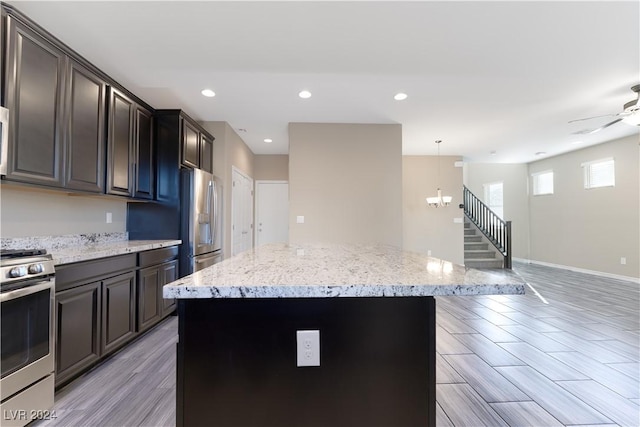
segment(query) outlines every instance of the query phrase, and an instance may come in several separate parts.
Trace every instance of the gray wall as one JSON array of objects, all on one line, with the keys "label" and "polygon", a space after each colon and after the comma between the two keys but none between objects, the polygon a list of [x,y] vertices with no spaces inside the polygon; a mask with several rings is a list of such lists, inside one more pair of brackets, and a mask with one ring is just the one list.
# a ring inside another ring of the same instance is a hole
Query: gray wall
[{"label": "gray wall", "polygon": [[[360,124],[330,124],[290,123],[289,128],[290,225],[290,243],[327,242],[382,243],[402,247],[402,125]],[[298,215],[305,216],[305,224],[295,223]]]},{"label": "gray wall", "polygon": [[231,221],[232,217],[231,213],[232,199],[232,167],[236,167],[249,177],[254,177],[254,161],[255,155],[227,122],[201,122],[200,124],[214,136],[213,157],[213,173],[223,181],[223,229],[224,233],[223,244],[224,258],[231,257]]},{"label": "gray wall", "polygon": [[[0,213],[1,233],[2,237],[24,237],[58,235],[111,232],[126,232],[126,200],[107,196],[82,196],[72,195],[59,191],[35,189],[24,186],[3,183],[0,187]],[[106,212],[112,212],[112,223],[106,224]]]},{"label": "gray wall", "polygon": [[[463,235],[463,224],[454,222],[454,218],[463,218],[463,212],[458,206],[462,201],[462,191],[463,169],[454,165],[456,161],[460,161],[461,157],[451,156],[418,156],[403,156],[403,249],[427,254],[430,250],[432,256],[459,264],[464,264]],[[453,197],[451,204],[447,207],[432,208],[427,205],[426,197],[436,196],[438,187],[442,189],[442,194]],[[440,168],[440,173],[438,177],[438,164]]]},{"label": "gray wall", "polygon": [[[638,136],[631,136],[626,138],[586,148],[529,164],[529,174],[550,169],[554,171],[554,195],[529,196],[530,216],[530,260],[580,268],[636,278],[640,277],[640,189]],[[613,157],[615,161],[615,186],[584,190],[582,163],[609,157]],[[620,257],[626,257],[626,266],[620,263]]]}]

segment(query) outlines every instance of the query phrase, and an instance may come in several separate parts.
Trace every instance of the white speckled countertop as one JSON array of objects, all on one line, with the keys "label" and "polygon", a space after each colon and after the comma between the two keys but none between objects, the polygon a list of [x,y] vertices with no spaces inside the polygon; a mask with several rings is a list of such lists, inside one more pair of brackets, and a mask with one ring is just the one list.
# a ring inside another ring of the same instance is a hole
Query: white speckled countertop
[{"label": "white speckled countertop", "polygon": [[524,294],[525,281],[511,270],[476,270],[416,253],[403,251],[392,246],[370,245],[337,245],[333,244],[294,246],[283,244],[270,244],[243,253],[166,285],[163,291],[164,298],[277,298],[419,296],[514,294]]},{"label": "white speckled countertop", "polygon": [[86,234],[55,236],[45,236],[18,238],[2,238],[1,243],[2,249],[45,249],[52,255],[55,265],[60,265],[132,253],[178,245],[181,244],[181,240],[128,240],[128,233],[100,233],[96,234]]}]

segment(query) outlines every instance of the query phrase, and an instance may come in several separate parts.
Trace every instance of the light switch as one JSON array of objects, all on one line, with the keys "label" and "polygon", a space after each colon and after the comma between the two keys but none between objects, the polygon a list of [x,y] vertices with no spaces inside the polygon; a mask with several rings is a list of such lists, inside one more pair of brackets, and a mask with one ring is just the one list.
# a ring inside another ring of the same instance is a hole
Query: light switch
[{"label": "light switch", "polygon": [[112,213],[110,212],[106,212],[106,223],[112,223]]},{"label": "light switch", "polygon": [[463,223],[463,218],[459,217],[457,217],[453,219],[453,222],[456,223]]},{"label": "light switch", "polygon": [[296,221],[299,225],[300,224],[304,223],[305,219],[305,217],[303,216],[298,216],[296,217]]}]

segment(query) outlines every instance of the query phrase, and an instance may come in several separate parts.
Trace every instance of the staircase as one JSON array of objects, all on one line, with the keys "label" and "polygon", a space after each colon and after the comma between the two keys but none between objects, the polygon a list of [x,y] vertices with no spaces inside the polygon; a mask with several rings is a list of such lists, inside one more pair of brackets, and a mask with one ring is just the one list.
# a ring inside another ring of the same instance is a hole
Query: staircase
[{"label": "staircase", "polygon": [[479,230],[470,222],[465,217],[464,228],[464,263],[466,267],[477,268],[503,268],[503,259],[502,255],[498,256],[498,254],[494,247],[489,248],[489,244]]}]

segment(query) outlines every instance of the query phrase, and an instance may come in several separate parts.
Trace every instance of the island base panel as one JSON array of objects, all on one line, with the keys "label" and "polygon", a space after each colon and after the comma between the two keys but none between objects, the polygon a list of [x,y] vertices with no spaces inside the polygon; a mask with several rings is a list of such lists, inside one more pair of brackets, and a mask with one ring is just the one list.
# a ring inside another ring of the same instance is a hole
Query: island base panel
[{"label": "island base panel", "polygon": [[[393,298],[218,299],[179,299],[179,326],[177,396],[177,426],[323,426],[368,426],[435,426],[435,301],[433,297],[397,297]],[[320,367],[297,367],[296,334],[297,330],[320,330]]]}]

